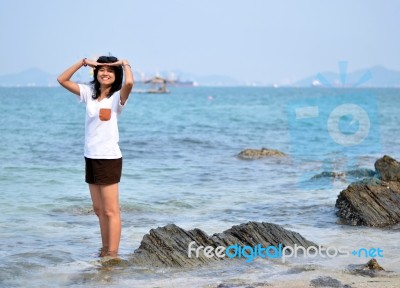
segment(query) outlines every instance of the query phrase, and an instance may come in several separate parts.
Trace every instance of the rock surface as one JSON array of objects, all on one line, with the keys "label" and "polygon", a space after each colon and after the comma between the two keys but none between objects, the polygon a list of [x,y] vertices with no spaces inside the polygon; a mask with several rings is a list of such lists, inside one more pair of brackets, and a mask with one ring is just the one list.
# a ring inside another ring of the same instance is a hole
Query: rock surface
[{"label": "rock surface", "polygon": [[384,181],[400,181],[400,163],[394,159],[389,156],[385,155],[385,156],[379,159],[375,162],[375,168],[378,174],[379,174],[379,178]]},{"label": "rock surface", "polygon": [[361,225],[379,227],[383,227],[396,224],[400,222],[400,163],[388,156],[384,156],[376,161],[375,166],[380,179],[374,177],[365,179],[361,181],[350,184],[347,189],[343,190],[339,195],[335,205],[338,209],[336,214],[343,220],[342,223],[353,225]]},{"label": "rock surface", "polygon": [[286,154],[278,150],[265,148],[260,149],[262,150],[254,149],[246,149],[242,151],[238,154],[238,158],[246,160],[252,160],[264,158],[269,157],[284,157],[287,155]]},{"label": "rock surface", "polygon": [[195,251],[192,252],[191,258],[188,257],[188,249],[189,243],[196,241],[192,246],[194,249],[200,246],[211,246],[215,248],[219,246],[226,247],[237,244],[241,246],[249,245],[253,247],[260,244],[264,247],[272,245],[277,247],[281,243],[282,247],[289,246],[300,245],[306,248],[312,245],[316,245],[303,237],[298,233],[285,229],[278,225],[264,222],[250,222],[243,224],[234,226],[229,229],[219,233],[209,236],[200,229],[195,229],[187,231],[173,224],[151,230],[143,238],[139,248],[135,250],[130,260],[134,265],[158,267],[193,267],[230,258],[227,257],[221,258],[214,256],[210,258],[205,256],[202,249],[199,257],[195,257]]},{"label": "rock surface", "polygon": [[386,270],[380,266],[376,259],[372,258],[374,259],[369,260],[366,264],[362,265],[349,265],[348,270],[348,272],[352,274],[366,276],[375,277],[380,273],[384,272]]},{"label": "rock surface", "polygon": [[352,287],[348,285],[344,285],[338,280],[328,276],[323,276],[319,277],[310,281],[310,287],[322,287],[343,288],[350,288]]},{"label": "rock surface", "polygon": [[367,262],[367,264],[363,267],[366,269],[376,271],[384,271],[384,270],[379,264],[376,259],[371,259],[371,260]]}]

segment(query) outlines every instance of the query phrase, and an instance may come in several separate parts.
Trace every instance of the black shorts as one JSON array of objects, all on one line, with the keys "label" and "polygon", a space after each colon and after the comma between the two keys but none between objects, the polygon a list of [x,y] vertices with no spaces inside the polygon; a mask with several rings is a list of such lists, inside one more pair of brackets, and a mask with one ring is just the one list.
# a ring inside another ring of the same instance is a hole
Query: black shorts
[{"label": "black shorts", "polygon": [[85,179],[87,183],[91,184],[104,185],[114,184],[120,182],[122,169],[122,158],[116,159],[91,159],[85,157]]}]

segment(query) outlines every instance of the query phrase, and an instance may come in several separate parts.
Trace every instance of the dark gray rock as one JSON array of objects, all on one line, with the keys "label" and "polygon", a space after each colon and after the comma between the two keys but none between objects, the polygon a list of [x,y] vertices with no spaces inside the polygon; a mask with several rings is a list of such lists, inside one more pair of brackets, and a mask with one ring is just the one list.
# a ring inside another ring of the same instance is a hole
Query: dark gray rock
[{"label": "dark gray rock", "polygon": [[298,265],[293,267],[288,270],[288,274],[299,274],[305,272],[314,271],[318,269],[319,268],[315,265],[311,264],[307,265]]},{"label": "dark gray rock", "polygon": [[351,274],[364,276],[375,277],[381,274],[382,273],[386,273],[384,269],[380,266],[376,259],[370,259],[366,264],[362,265],[356,264],[358,265],[349,265],[347,271]]},{"label": "dark gray rock", "polygon": [[[131,261],[135,264],[143,266],[155,266],[178,267],[189,267],[210,262],[210,259],[204,256],[204,254],[200,253],[198,258],[193,257],[189,258],[188,255],[188,246],[190,242],[195,241],[200,246],[215,246],[208,235],[199,229],[195,229],[187,231],[173,224],[169,224],[169,225],[150,230],[150,232],[144,236],[138,249],[134,251]],[[213,259],[218,260],[219,258]]]},{"label": "dark gray rock", "polygon": [[282,247],[289,246],[300,245],[306,248],[312,245],[317,246],[303,237],[298,233],[285,229],[279,225],[262,222],[247,222],[249,223],[234,226],[223,232],[209,236],[200,229],[195,229],[187,231],[173,224],[150,230],[149,234],[145,235],[138,249],[134,251],[130,262],[136,265],[158,267],[193,267],[230,258],[227,257],[221,258],[214,256],[210,258],[204,255],[203,250],[199,253],[199,257],[195,257],[194,251],[191,258],[188,257],[188,245],[194,240],[194,248],[201,246],[211,246],[215,248],[219,246],[228,246],[237,244],[243,246],[254,246],[260,243],[264,248],[272,245],[277,246],[282,243]]},{"label": "dark gray rock", "polygon": [[358,178],[367,177],[372,177],[376,176],[377,173],[373,170],[364,168],[360,168],[360,169],[349,170],[344,172],[338,171],[324,171],[318,174],[313,176],[311,179],[313,180],[323,178],[335,178],[344,179],[348,177]]},{"label": "dark gray rock", "polygon": [[272,286],[265,282],[262,282],[258,283],[253,283],[249,284],[245,283],[223,283],[219,284],[216,288],[252,288],[261,287],[265,287]]},{"label": "dark gray rock", "polygon": [[344,190],[340,193],[336,202],[336,206],[339,210],[335,213],[342,219],[342,223],[352,225],[360,225],[378,227],[383,227],[396,224],[396,223],[400,222],[400,182],[391,181],[389,182],[382,181],[376,178],[369,178],[359,182],[350,184],[347,189]]},{"label": "dark gray rock", "polygon": [[238,154],[238,158],[245,160],[252,160],[264,158],[269,157],[284,157],[287,155],[286,154],[280,151],[274,149],[262,148],[261,150],[257,149],[246,149],[242,151]]},{"label": "dark gray rock", "polygon": [[385,156],[379,159],[375,162],[375,168],[378,174],[379,174],[379,178],[383,180],[384,181],[400,181],[400,163],[394,159],[389,156],[385,155]]},{"label": "dark gray rock", "polygon": [[324,276],[323,278],[322,276],[315,279],[311,280],[310,285],[312,287],[323,287],[342,288],[350,288],[350,286],[348,285],[344,285],[338,280],[328,276]]},{"label": "dark gray rock", "polygon": [[339,178],[341,179],[346,177],[346,173],[344,172],[328,171],[324,171],[320,173],[315,175],[311,178],[313,180],[323,178]]},{"label": "dark gray rock", "polygon": [[376,161],[375,165],[380,179],[374,177],[370,178],[366,178],[361,181],[350,184],[345,190],[341,191],[336,202],[337,214],[341,219],[340,223],[352,225],[360,225],[380,227],[390,226],[400,222],[400,182],[397,180],[400,179],[400,163],[388,156],[384,156]]}]

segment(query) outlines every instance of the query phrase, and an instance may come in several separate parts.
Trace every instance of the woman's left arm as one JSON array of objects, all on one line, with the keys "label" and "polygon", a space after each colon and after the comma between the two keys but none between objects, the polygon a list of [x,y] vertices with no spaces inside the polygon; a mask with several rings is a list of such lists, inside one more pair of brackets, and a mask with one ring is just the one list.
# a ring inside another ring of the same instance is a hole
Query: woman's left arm
[{"label": "woman's left arm", "polygon": [[121,105],[124,105],[128,98],[130,94],[134,84],[134,79],[130,64],[129,63],[127,60],[122,60],[122,64],[121,64],[124,71],[125,76],[125,80],[120,91],[120,100]]}]

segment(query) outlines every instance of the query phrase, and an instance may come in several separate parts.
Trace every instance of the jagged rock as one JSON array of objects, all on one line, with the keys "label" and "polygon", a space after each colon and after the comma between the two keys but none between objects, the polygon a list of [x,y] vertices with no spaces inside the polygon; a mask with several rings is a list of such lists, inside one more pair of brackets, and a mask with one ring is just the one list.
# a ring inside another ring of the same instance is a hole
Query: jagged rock
[{"label": "jagged rock", "polygon": [[366,264],[362,265],[349,265],[348,267],[348,271],[349,273],[358,275],[374,277],[379,273],[381,273],[382,270],[384,274],[385,269],[382,268],[378,263],[376,259],[370,259]]},{"label": "jagged rock", "polygon": [[188,248],[190,243],[194,241],[193,249],[202,246],[212,246],[214,249],[220,246],[226,247],[237,244],[241,246],[254,246],[261,244],[264,248],[273,245],[277,247],[282,243],[282,247],[298,245],[302,246],[306,248],[315,244],[307,240],[298,233],[285,229],[279,225],[262,222],[247,222],[249,223],[234,226],[223,232],[209,236],[200,229],[195,229],[187,231],[173,224],[151,230],[143,238],[139,248],[135,250],[130,261],[136,265],[145,266],[168,267],[192,267],[226,259],[230,259],[228,257],[220,258],[214,255],[213,257],[206,257],[202,250],[196,258],[193,251],[190,259],[188,255]]},{"label": "jagged rock", "polygon": [[378,271],[383,271],[384,269],[378,264],[377,260],[373,258],[369,261],[367,263],[364,267],[369,270]]},{"label": "jagged rock", "polygon": [[310,286],[313,287],[323,287],[342,288],[350,288],[350,286],[348,285],[344,285],[338,280],[328,276],[321,276],[317,278],[310,281]]},{"label": "jagged rock", "polygon": [[219,284],[216,288],[254,288],[259,287],[263,288],[271,286],[268,282],[258,282],[249,284],[249,281],[243,280],[235,279],[233,283],[231,281],[227,283],[223,283]]},{"label": "jagged rock", "polygon": [[383,180],[384,181],[400,181],[400,163],[394,159],[389,156],[385,155],[385,156],[379,159],[375,162],[375,168],[378,174],[379,174],[379,178]]},{"label": "jagged rock", "polygon": [[338,210],[336,214],[344,220],[343,223],[353,225],[361,225],[378,227],[382,227],[395,224],[400,222],[400,183],[394,181],[388,182],[382,181],[376,178],[369,178],[359,182],[350,184],[347,189],[344,190],[340,193],[336,202],[336,206]]},{"label": "jagged rock", "polygon": [[[379,227],[393,225],[400,222],[400,181],[386,181],[373,177],[371,178],[365,178],[364,180],[350,184],[347,188],[340,193],[336,202],[336,207],[338,208],[337,215],[343,219],[342,223],[353,225],[361,225]],[[375,165],[379,175],[385,179],[397,179],[398,175],[399,163],[389,156],[385,156],[376,161]]]},{"label": "jagged rock", "polygon": [[284,157],[287,155],[286,154],[280,151],[274,149],[262,148],[261,150],[255,149],[246,149],[242,151],[238,154],[238,158],[246,160],[252,160],[269,157]]}]

